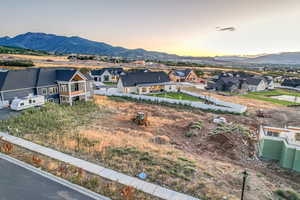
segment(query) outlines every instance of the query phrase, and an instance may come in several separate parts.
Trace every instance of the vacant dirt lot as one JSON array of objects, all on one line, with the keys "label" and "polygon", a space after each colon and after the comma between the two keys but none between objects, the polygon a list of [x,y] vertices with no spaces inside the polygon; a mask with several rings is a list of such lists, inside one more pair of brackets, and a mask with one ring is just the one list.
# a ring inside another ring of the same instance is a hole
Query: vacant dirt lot
[{"label": "vacant dirt lot", "polygon": [[[100,138],[113,146],[132,146],[150,152],[154,152],[164,157],[169,152],[175,151],[177,156],[180,155],[196,161],[199,172],[197,176],[206,187],[201,190],[202,195],[207,195],[207,199],[219,199],[222,195],[231,199],[238,199],[241,183],[241,173],[244,169],[248,169],[251,173],[248,185],[247,199],[269,199],[275,189],[283,187],[292,187],[299,190],[300,176],[283,170],[272,164],[259,161],[256,157],[249,157],[250,150],[241,136],[234,138],[234,147],[227,150],[223,148],[215,141],[208,140],[208,136],[211,131],[219,127],[211,121],[213,118],[220,115],[198,111],[189,111],[176,109],[162,106],[123,101],[113,101],[105,97],[96,96],[96,101],[98,104],[106,107],[114,111],[110,119],[98,121],[90,130],[81,132],[87,137]],[[222,116],[233,124],[238,124],[248,128],[253,135],[257,126],[260,120],[252,116],[231,115],[227,114]],[[146,127],[139,127],[130,120],[138,110],[149,113],[150,126]],[[190,137],[185,134],[189,131],[190,123],[199,121],[202,121],[202,130],[198,131],[198,135]],[[150,141],[157,136],[167,136],[169,143],[165,145],[157,144]]]}]

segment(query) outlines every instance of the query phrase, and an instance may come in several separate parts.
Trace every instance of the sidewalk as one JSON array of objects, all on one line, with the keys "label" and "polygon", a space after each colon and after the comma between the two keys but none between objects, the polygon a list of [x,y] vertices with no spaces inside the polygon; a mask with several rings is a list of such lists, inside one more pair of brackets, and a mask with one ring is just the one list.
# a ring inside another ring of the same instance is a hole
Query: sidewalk
[{"label": "sidewalk", "polygon": [[13,144],[23,147],[27,149],[47,156],[70,164],[83,169],[89,172],[100,176],[106,179],[119,182],[120,183],[129,186],[131,186],[139,190],[162,199],[169,200],[199,200],[199,199],[174,191],[161,187],[161,186],[146,182],[141,180],[107,168],[94,164],[90,162],[79,159],[71,156],[40,145],[30,142],[26,140],[3,133],[0,132],[0,137],[3,136],[3,139]]}]

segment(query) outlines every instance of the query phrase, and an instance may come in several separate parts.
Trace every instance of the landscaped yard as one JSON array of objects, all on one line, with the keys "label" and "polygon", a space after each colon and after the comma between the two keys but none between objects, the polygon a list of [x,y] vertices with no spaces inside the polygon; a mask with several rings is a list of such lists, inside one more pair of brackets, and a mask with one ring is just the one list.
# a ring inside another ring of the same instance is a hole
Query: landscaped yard
[{"label": "landscaped yard", "polygon": [[110,86],[117,86],[117,83],[113,82],[104,82],[105,85]]},{"label": "landscaped yard", "polygon": [[295,91],[281,89],[277,89],[275,90],[269,91],[253,92],[247,93],[249,94],[242,95],[242,97],[253,99],[255,99],[269,102],[286,106],[299,105],[300,105],[299,103],[292,102],[273,98],[271,97],[284,95],[300,97],[300,93]]},{"label": "landscaped yard", "polygon": [[174,92],[169,92],[167,93],[151,94],[148,95],[151,96],[167,98],[181,100],[198,101],[199,101],[203,102],[204,100],[197,97],[196,97],[182,93]]}]

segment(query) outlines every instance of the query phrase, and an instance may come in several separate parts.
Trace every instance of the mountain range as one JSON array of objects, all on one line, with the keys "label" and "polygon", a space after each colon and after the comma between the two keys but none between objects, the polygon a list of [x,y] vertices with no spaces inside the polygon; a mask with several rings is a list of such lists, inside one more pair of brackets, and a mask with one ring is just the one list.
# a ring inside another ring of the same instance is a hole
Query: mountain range
[{"label": "mountain range", "polygon": [[81,54],[94,54],[108,56],[118,56],[130,58],[154,59],[171,58],[175,58],[179,56],[160,52],[151,51],[147,51],[143,49],[128,49],[121,47],[116,47],[102,42],[98,42],[85,39],[80,37],[74,36],[70,37],[62,36],[54,35],[56,34],[36,33],[29,32],[27,33],[18,35],[14,37],[9,37],[7,36],[0,38],[0,45],[5,46],[9,46],[23,48],[27,49],[47,51],[48,52],[53,53],[72,54],[70,53]]},{"label": "mountain range", "polygon": [[[208,59],[203,57],[184,57],[173,54],[163,53],[164,52],[148,51],[140,48],[138,49],[129,49],[122,47],[114,46],[101,42],[93,41],[83,38],[75,36],[69,37],[52,34],[27,32],[27,33],[18,35],[14,37],[0,37],[0,45],[5,46],[17,47],[21,48],[46,51],[51,53],[72,54],[70,53],[81,54],[89,54],[109,56],[117,56],[135,59],[145,59],[168,60],[191,60],[195,61],[196,60],[200,62]],[[283,52],[285,53],[272,54],[268,54],[253,56],[221,56],[209,58],[210,61],[218,63],[222,62],[243,63],[266,64],[300,64],[300,52]]]},{"label": "mountain range", "polygon": [[227,61],[234,62],[263,64],[285,64],[296,65],[300,64],[300,52],[284,52],[282,53],[273,54],[269,54],[254,56],[250,57],[244,56],[223,56],[215,57],[215,60],[220,61],[224,61],[229,62]]}]

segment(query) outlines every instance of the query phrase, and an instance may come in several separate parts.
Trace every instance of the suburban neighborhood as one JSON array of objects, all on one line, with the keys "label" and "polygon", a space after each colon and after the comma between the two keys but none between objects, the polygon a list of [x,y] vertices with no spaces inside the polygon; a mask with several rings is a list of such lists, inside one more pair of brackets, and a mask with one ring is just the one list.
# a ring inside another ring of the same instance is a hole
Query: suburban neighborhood
[{"label": "suburban neighborhood", "polygon": [[0,111],[0,200],[300,200],[300,30],[299,26],[300,12],[300,1],[293,0],[275,1],[243,0],[211,1],[207,0],[187,1],[129,1],[65,1],[11,0],[1,2],[0,11]]}]

